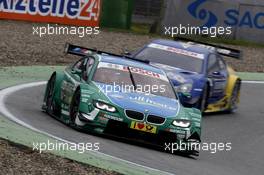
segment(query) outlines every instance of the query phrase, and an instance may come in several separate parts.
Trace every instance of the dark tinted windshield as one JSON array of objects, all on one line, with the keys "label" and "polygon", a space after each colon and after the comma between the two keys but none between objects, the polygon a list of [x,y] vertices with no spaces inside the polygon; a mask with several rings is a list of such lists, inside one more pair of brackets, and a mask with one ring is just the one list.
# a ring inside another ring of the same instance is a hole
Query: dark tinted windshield
[{"label": "dark tinted windshield", "polygon": [[122,91],[131,92],[131,91],[141,93],[151,94],[175,99],[176,97],[171,85],[169,81],[165,75],[149,71],[139,68],[133,67],[129,67],[122,65],[100,62],[93,78],[93,81],[106,84],[112,85],[119,86]]},{"label": "dark tinted windshield", "polygon": [[147,47],[138,54],[137,53],[136,58],[144,60],[149,60],[150,62],[163,64],[183,69],[194,72],[200,73],[202,72],[203,64],[203,59],[202,54],[198,54],[191,52],[175,48],[160,45],[156,44],[152,44],[153,47]]}]

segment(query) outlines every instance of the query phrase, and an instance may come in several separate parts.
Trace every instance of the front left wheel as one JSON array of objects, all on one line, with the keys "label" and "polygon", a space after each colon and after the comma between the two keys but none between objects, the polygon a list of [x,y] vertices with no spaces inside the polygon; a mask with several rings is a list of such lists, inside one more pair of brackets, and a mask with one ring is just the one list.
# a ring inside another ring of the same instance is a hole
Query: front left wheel
[{"label": "front left wheel", "polygon": [[241,85],[240,81],[237,81],[234,86],[230,99],[229,105],[229,109],[226,111],[229,113],[233,113],[237,110],[238,100],[239,102],[240,89]]},{"label": "front left wheel", "polygon": [[60,115],[60,108],[58,104],[56,102],[54,97],[55,95],[55,88],[56,76],[54,73],[50,79],[47,86],[46,101],[45,100],[46,104],[46,112],[49,114],[54,115],[59,117]]}]

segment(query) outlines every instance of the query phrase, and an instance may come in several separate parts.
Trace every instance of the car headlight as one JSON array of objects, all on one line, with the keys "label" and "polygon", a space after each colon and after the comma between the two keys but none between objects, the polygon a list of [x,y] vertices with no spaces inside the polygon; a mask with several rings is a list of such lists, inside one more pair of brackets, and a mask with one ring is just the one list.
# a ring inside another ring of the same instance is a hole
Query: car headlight
[{"label": "car headlight", "polygon": [[190,93],[192,89],[192,84],[182,84],[180,87],[179,85],[178,92],[185,93]]},{"label": "car headlight", "polygon": [[178,127],[187,128],[190,126],[191,122],[188,120],[174,120],[172,123],[173,125]]},{"label": "car headlight", "polygon": [[110,112],[116,112],[116,108],[107,104],[103,102],[95,101],[94,103],[96,108]]}]

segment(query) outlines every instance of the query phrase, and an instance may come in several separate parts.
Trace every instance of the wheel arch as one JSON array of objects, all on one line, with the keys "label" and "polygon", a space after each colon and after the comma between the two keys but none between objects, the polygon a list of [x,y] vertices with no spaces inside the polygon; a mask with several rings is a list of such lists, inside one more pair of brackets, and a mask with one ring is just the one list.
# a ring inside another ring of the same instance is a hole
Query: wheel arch
[{"label": "wheel arch", "polygon": [[62,82],[64,78],[64,75],[61,73],[54,71],[51,75],[46,86],[44,98],[44,102],[45,102],[47,95],[47,89],[49,84],[51,80],[54,76],[56,77],[55,81],[54,96],[54,97],[57,102],[60,98],[60,91]]},{"label": "wheel arch", "polygon": [[235,86],[236,83],[239,83],[240,86],[242,81],[237,75],[231,74],[233,75],[229,75],[229,76],[226,89],[226,95],[229,97],[231,97],[231,95]]}]

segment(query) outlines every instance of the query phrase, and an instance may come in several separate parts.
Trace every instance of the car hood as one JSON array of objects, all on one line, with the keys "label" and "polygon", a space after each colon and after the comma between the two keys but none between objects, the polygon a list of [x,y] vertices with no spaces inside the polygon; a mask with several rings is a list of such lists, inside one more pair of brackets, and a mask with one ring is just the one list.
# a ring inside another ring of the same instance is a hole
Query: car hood
[{"label": "car hood", "polygon": [[97,85],[101,90],[108,98],[112,103],[124,109],[134,110],[139,112],[162,116],[167,118],[168,117],[175,117],[177,114],[180,108],[180,104],[179,104],[178,100],[160,96],[135,92],[128,92],[122,91],[118,88],[114,89],[115,87],[112,85],[108,85],[100,83],[96,83]]},{"label": "car hood", "polygon": [[202,77],[203,79],[203,75],[198,73],[182,69],[179,68],[166,65],[157,63],[151,63],[152,65],[160,68],[165,71],[169,79],[173,82],[174,86],[178,86],[182,84],[189,83],[193,84],[196,81],[201,79]]}]

